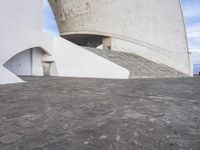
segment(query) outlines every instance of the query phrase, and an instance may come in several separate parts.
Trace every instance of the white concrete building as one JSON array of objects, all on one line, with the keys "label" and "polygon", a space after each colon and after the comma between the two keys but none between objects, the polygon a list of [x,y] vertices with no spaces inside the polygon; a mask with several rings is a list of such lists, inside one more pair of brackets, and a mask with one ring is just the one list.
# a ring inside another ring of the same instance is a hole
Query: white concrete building
[{"label": "white concrete building", "polygon": [[0,3],[0,40],[1,44],[0,51],[0,84],[22,82],[22,80],[15,75],[26,75],[41,76],[46,75],[59,76],[82,77],[112,78],[116,78],[127,79],[129,75],[129,71],[124,68],[98,56],[66,40],[59,37],[54,38],[48,35],[42,34],[42,20],[43,0],[2,0]]},{"label": "white concrete building", "polygon": [[61,36],[77,44],[86,46],[89,45],[94,45],[103,44],[105,48],[118,51],[131,52],[154,62],[166,65],[188,75],[192,75],[192,67],[190,55],[188,48],[186,33],[180,0],[65,0],[59,1],[53,0],[49,0],[56,18]]},{"label": "white concrete building", "polygon": [[143,57],[146,59],[159,64],[163,64],[176,70],[186,75],[192,75],[190,60],[190,56],[188,51],[187,42],[182,13],[179,0],[164,0],[160,1],[154,0],[145,1],[141,0],[121,0],[123,1],[115,0],[64,0],[60,1],[54,0],[49,0],[52,7],[59,27],[60,33],[63,38],[59,37],[52,37],[42,33],[42,24],[43,18],[42,14],[43,6],[43,0],[1,0],[0,5],[0,40],[1,44],[0,51],[0,84],[23,82],[18,76],[41,76],[45,75],[52,76],[82,77],[103,78],[129,79],[130,71],[119,65],[93,53],[79,46],[97,46],[103,43],[104,48],[133,53]]}]

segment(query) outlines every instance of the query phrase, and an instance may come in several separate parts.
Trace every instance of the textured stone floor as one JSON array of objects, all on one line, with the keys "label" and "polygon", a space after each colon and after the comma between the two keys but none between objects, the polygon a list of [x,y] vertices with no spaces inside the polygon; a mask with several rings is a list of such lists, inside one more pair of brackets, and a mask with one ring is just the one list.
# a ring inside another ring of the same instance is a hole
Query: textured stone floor
[{"label": "textured stone floor", "polygon": [[200,78],[168,79],[153,79],[131,80],[115,80],[93,79],[34,77],[26,77],[27,82],[22,84],[4,85],[0,86],[0,150],[200,150]]}]

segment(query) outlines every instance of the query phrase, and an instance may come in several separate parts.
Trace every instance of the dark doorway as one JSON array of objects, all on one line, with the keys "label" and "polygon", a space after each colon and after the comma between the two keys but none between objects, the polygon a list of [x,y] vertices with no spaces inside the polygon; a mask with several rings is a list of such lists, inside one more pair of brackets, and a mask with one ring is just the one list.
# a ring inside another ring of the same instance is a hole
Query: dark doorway
[{"label": "dark doorway", "polygon": [[43,62],[43,70],[44,76],[50,76],[51,62]]}]

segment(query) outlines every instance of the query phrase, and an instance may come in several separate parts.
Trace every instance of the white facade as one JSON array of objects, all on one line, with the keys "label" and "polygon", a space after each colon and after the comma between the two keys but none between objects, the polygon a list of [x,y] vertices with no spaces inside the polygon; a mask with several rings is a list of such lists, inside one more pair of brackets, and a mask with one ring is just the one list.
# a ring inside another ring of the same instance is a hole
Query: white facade
[{"label": "white facade", "polygon": [[0,3],[0,40],[1,44],[0,51],[0,84],[23,82],[17,75],[34,75],[40,76],[46,73],[48,74],[48,70],[47,69],[49,64],[49,75],[60,76],[85,77],[108,78],[114,78],[127,79],[129,76],[129,71],[121,67],[86,50],[66,40],[59,37],[57,38],[52,37],[41,32],[42,30],[42,18],[43,0],[2,0]]},{"label": "white facade", "polygon": [[43,19],[43,0],[34,0],[34,3],[33,0],[1,0],[0,5],[0,17],[2,21],[2,19],[11,21],[14,25],[15,24],[33,29],[35,30],[42,31]]},{"label": "white facade", "polygon": [[[186,36],[180,2],[179,0],[126,0],[57,0],[49,0],[52,7],[60,30],[61,36],[66,36],[77,35],[78,39],[83,35],[88,38],[88,35],[94,35],[89,38],[103,38],[103,46],[113,50],[134,53],[156,63],[163,64],[181,72],[187,75],[192,75],[192,69],[190,55],[188,49]],[[0,84],[23,82],[18,76],[24,75],[29,76],[41,76],[46,75],[55,76],[78,77],[107,78],[124,79],[128,79],[130,72],[126,69],[95,54],[90,52],[83,48],[61,37],[52,37],[41,32],[42,28],[43,18],[42,14],[43,6],[43,0],[1,0],[0,5],[0,40],[1,44],[0,51]]]},{"label": "white facade", "polygon": [[[0,8],[1,12],[0,14],[0,18],[4,18],[3,19],[2,21],[8,21],[13,24],[15,24],[18,26],[20,26],[32,29],[39,31],[42,31],[43,19],[43,1],[41,0],[34,0],[34,4],[32,4],[31,0],[20,0],[22,1],[17,0],[13,1],[14,0],[2,0],[1,3]],[[43,54],[40,49],[34,50],[31,48],[19,53],[9,60],[4,66],[12,72],[17,75],[43,75],[43,72],[39,67],[41,64],[38,67],[38,62],[39,63],[41,63],[41,59]],[[37,68],[38,69],[33,69],[36,68],[37,64]],[[8,29],[9,31],[9,27],[7,27]]]}]

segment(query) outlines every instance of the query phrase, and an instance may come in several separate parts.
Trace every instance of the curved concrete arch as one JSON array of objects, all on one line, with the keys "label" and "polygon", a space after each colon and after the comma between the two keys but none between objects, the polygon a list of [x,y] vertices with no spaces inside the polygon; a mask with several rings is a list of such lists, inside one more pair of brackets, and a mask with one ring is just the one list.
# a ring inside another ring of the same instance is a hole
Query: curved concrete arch
[{"label": "curved concrete arch", "polygon": [[77,35],[77,34],[79,35],[83,34],[81,35],[93,35],[105,37],[110,37],[115,38],[126,41],[143,46],[147,48],[149,48],[150,51],[164,51],[173,53],[182,54],[188,53],[188,50],[184,51],[176,51],[176,52],[169,50],[171,49],[167,49],[157,46],[159,45],[154,45],[150,43],[146,42],[136,38],[131,38],[124,35],[120,35],[103,32],[91,31],[87,30],[89,31],[79,31],[69,32],[61,33],[61,37],[62,36]]},{"label": "curved concrete arch", "polygon": [[45,50],[39,47],[31,47],[31,48],[24,50],[23,50],[17,54],[16,54],[13,56],[3,64],[3,66],[14,74],[18,76],[42,76],[44,75],[43,66],[44,62],[46,62],[46,60],[44,60],[44,56],[46,56],[50,57],[45,51]]},{"label": "curved concrete arch", "polygon": [[[65,33],[76,32],[89,31],[95,33],[109,33],[109,35],[117,35],[131,39],[136,39],[136,37],[142,41],[146,41],[148,43],[162,47],[167,47],[168,50],[173,48],[168,48],[170,44],[162,45],[158,42],[169,39],[169,33],[178,30],[174,32],[171,38],[179,37],[179,39],[184,32],[184,24],[180,8],[179,0],[162,0],[164,1],[151,0],[147,1],[143,0],[122,0],[124,1],[116,0],[67,0],[59,1],[49,0],[56,18],[59,28],[61,35],[64,35]],[[163,36],[161,40],[162,34]]]},{"label": "curved concrete arch", "polygon": [[61,0],[63,1],[48,0],[53,10],[59,29],[61,36],[65,37],[70,34],[75,34],[86,33],[109,36],[114,39],[111,48],[120,50],[133,49],[133,52],[152,61],[161,63],[180,71],[188,75],[192,75],[191,61],[190,54],[188,49],[183,17],[179,0],[164,0],[160,1],[156,0],[106,0]]},{"label": "curved concrete arch", "polygon": [[[1,66],[3,64],[12,57],[17,54],[27,49],[29,49],[35,47],[41,47],[47,54],[51,55],[53,51],[52,49],[53,45],[53,38],[51,38],[48,36],[37,31],[35,31],[25,27],[14,25],[10,23],[3,21],[5,22],[1,22],[1,26],[0,30],[1,34],[0,37],[0,41],[3,43],[12,43],[10,44],[3,44],[1,47],[2,51],[0,51],[0,62]],[[9,25],[9,29],[8,27]],[[6,50],[6,54],[5,52]]]},{"label": "curved concrete arch", "polygon": [[23,26],[15,25],[7,20],[2,19],[0,22],[1,23],[0,34],[1,47],[0,54],[0,69],[1,75],[0,84],[11,83],[16,83],[23,82],[23,80],[21,79],[16,75],[11,72],[3,66],[7,61],[16,55],[22,52],[35,47],[39,47],[44,50],[47,54],[52,55],[53,49],[53,38],[48,37],[50,36],[45,35],[40,32]]},{"label": "curved concrete arch", "polygon": [[[158,45],[154,45],[150,43],[148,43],[139,39],[134,39],[126,37],[126,36],[108,33],[103,32],[83,31],[78,31],[74,32],[67,32],[60,35],[64,37],[68,35],[93,35],[105,37],[110,37],[115,40],[117,40],[118,43],[123,43],[112,47],[112,50],[122,51],[132,53],[134,53],[147,59],[150,60],[155,61],[153,62],[164,64],[170,67],[174,68],[179,71],[189,75],[192,75],[192,70],[191,63],[190,65],[191,59],[188,50],[182,51],[179,50],[175,51],[160,47]],[[185,58],[181,60],[179,60],[179,63],[177,63],[177,58]],[[185,60],[189,60],[185,63],[187,64],[184,64]],[[190,68],[188,69],[185,68]]]},{"label": "curved concrete arch", "polygon": [[11,59],[15,57],[17,55],[24,52],[28,51],[28,50],[36,48],[41,50],[48,55],[51,56],[51,55],[47,49],[46,51],[43,47],[39,46],[30,46],[28,47],[26,48],[28,49],[20,50],[20,49],[17,51],[16,51],[10,55],[10,58],[6,60],[3,64],[3,65]]}]

